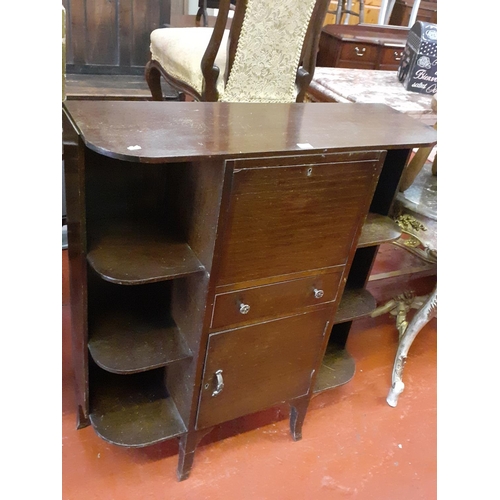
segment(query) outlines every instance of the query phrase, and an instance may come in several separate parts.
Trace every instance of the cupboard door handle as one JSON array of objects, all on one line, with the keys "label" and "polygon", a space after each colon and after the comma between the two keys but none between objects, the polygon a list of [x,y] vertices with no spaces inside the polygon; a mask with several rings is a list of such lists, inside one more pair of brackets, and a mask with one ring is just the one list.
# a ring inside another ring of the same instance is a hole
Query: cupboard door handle
[{"label": "cupboard door handle", "polygon": [[247,315],[250,310],[250,306],[248,304],[240,303],[239,310],[240,313],[245,315],[246,313]]},{"label": "cupboard door handle", "polygon": [[314,288],[314,297],[317,299],[319,299],[323,297],[324,296],[324,292],[323,290]]},{"label": "cupboard door handle", "polygon": [[354,50],[355,50],[357,56],[362,57],[363,57],[366,51],[366,48],[364,47],[360,49],[360,48],[356,46]]},{"label": "cupboard door handle", "polygon": [[217,384],[216,389],[212,392],[212,397],[219,395],[222,391],[224,387],[224,383],[222,375],[222,370],[218,370],[214,373],[217,379]]}]

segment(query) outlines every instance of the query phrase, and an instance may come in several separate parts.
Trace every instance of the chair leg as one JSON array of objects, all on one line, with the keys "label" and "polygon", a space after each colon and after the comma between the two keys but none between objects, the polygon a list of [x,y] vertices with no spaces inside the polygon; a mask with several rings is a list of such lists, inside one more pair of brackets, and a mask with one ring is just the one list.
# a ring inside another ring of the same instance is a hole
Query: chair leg
[{"label": "chair leg", "polygon": [[341,21],[343,13],[343,9],[345,1],[346,0],[338,0],[338,2],[335,20],[335,24],[341,24]]},{"label": "chair leg", "polygon": [[397,406],[399,395],[404,391],[404,384],[402,380],[402,373],[407,357],[408,352],[414,340],[423,327],[436,315],[437,305],[437,287],[433,292],[421,308],[415,315],[409,324],[400,340],[393,368],[392,377],[392,385],[386,400],[389,405],[393,407]]},{"label": "chair leg", "polygon": [[364,0],[360,0],[359,3],[359,23],[362,24],[364,23]]},{"label": "chair leg", "polygon": [[152,95],[152,101],[163,101],[163,94],[161,86],[161,74],[157,67],[154,61],[150,60],[147,64],[145,70],[145,78]]}]

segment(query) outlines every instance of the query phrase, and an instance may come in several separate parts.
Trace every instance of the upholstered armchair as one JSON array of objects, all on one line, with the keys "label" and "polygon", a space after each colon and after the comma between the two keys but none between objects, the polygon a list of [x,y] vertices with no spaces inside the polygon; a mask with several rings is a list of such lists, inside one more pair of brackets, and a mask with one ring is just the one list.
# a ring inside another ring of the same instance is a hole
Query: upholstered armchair
[{"label": "upholstered armchair", "polygon": [[150,37],[151,58],[146,67],[145,76],[154,100],[162,100],[161,76],[173,87],[199,101],[252,102],[301,102],[314,73],[319,36],[330,0],[237,0],[230,29],[225,29],[232,0],[220,0],[218,14],[214,27],[162,28],[154,30]]}]

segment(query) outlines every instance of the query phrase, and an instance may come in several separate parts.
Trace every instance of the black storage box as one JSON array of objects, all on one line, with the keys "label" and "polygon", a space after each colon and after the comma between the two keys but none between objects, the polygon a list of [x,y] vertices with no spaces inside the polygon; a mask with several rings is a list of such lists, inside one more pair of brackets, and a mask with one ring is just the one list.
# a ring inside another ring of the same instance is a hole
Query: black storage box
[{"label": "black storage box", "polygon": [[437,91],[437,25],[435,24],[417,21],[410,30],[408,36],[406,44],[398,71],[398,79],[407,90],[426,94],[435,94]]}]

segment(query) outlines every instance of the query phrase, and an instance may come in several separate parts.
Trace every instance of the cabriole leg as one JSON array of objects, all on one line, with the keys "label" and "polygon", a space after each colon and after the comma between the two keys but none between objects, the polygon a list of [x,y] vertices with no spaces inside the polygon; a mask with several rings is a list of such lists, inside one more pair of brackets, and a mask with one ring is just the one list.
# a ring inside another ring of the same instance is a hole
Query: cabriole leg
[{"label": "cabriole leg", "polygon": [[149,88],[151,92],[153,101],[163,101],[163,95],[160,78],[161,78],[161,74],[157,67],[154,61],[150,60],[147,64],[145,70],[145,78]]},{"label": "cabriole leg", "polygon": [[402,380],[402,373],[409,349],[420,330],[436,315],[437,307],[437,288],[432,293],[422,307],[415,315],[404,332],[400,340],[396,356],[392,374],[392,386],[386,400],[389,405],[393,407],[397,405],[399,395],[404,391],[404,384]]}]

